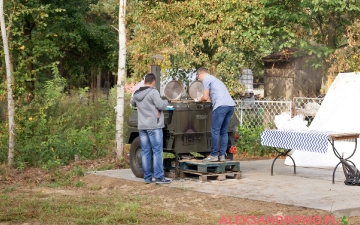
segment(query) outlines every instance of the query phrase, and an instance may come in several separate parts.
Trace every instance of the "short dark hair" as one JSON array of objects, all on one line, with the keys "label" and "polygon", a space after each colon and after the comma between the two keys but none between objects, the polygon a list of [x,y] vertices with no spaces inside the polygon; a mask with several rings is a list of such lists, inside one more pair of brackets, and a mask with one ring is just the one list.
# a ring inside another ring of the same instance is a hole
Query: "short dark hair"
[{"label": "short dark hair", "polygon": [[147,74],[146,75],[144,81],[145,84],[149,84],[156,80],[156,78],[154,74],[153,73],[149,73]]},{"label": "short dark hair", "polygon": [[202,73],[207,73],[208,74],[209,73],[207,69],[203,67],[202,67],[197,70],[197,74]]}]

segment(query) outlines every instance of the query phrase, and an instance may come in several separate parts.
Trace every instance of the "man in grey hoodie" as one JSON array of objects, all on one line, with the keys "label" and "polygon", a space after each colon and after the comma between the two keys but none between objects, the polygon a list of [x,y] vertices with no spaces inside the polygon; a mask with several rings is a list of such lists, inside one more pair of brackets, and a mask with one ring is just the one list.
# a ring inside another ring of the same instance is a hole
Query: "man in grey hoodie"
[{"label": "man in grey hoodie", "polygon": [[138,127],[142,152],[142,167],[144,174],[144,179],[146,184],[151,183],[152,179],[151,162],[151,158],[153,158],[153,165],[155,181],[158,184],[167,184],[172,182],[164,177],[163,161],[162,157],[163,147],[163,133],[162,129],[164,126],[164,117],[163,110],[168,106],[168,101],[161,99],[160,95],[155,86],[155,82],[156,78],[154,74],[150,73],[145,76],[144,87],[142,87],[134,93],[133,97],[130,102],[132,106],[137,107],[138,115]]}]

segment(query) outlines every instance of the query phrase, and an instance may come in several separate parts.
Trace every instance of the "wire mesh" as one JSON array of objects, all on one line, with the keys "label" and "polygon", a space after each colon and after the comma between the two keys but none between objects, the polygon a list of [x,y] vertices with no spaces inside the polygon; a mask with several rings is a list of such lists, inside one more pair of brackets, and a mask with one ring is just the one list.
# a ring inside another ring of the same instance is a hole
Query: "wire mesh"
[{"label": "wire mesh", "polygon": [[274,121],[275,115],[281,114],[282,112],[286,112],[291,114],[292,107],[292,101],[286,101],[280,100],[276,101],[270,100],[258,100],[252,101],[240,100],[236,101],[236,108],[235,112],[240,122],[239,126],[249,128],[254,128],[260,126],[266,128],[274,128],[275,126]]},{"label": "wire mesh", "polygon": [[308,126],[310,125],[314,118],[323,101],[324,98],[320,96],[320,97],[311,98],[305,97],[294,97],[293,100],[293,107],[292,105],[293,112],[292,116],[299,115],[299,114],[303,115],[305,120],[308,121]]},{"label": "wire mesh", "polygon": [[265,100],[267,99],[259,100],[236,100],[235,113],[240,122],[241,127],[251,128],[255,128],[260,126],[266,129],[275,129],[276,127],[274,122],[275,116],[280,114],[284,112],[289,114],[293,116],[300,114],[302,114],[309,124],[310,124],[313,119],[323,100],[323,97],[310,98],[304,97],[294,97],[293,100]]}]

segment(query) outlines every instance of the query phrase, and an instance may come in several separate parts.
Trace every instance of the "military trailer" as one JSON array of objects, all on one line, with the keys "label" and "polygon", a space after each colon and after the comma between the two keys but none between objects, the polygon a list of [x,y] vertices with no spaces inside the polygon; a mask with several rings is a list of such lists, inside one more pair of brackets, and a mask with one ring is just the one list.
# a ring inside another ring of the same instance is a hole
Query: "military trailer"
[{"label": "military trailer", "polygon": [[[192,99],[182,99],[183,88],[181,83],[176,81],[172,81],[166,85],[164,92],[166,98],[170,100],[169,106],[169,110],[164,110],[164,122],[165,126],[163,129],[163,152],[172,153],[173,157],[164,159],[164,169],[175,173],[177,178],[179,174],[179,160],[195,158],[199,153],[205,157],[211,153],[211,136],[212,104],[209,102],[195,102],[194,99],[202,95],[203,89],[201,81],[196,81],[191,84],[188,89],[188,93]],[[139,133],[137,127],[137,110],[135,109],[130,117],[128,124],[128,138],[127,143],[131,144],[130,153],[130,161],[131,169],[135,176],[139,177],[143,177],[141,154],[141,149]],[[236,132],[239,122],[234,113],[231,119],[228,129],[229,138],[226,158],[232,161],[234,150],[236,152],[235,143],[239,137]]]}]

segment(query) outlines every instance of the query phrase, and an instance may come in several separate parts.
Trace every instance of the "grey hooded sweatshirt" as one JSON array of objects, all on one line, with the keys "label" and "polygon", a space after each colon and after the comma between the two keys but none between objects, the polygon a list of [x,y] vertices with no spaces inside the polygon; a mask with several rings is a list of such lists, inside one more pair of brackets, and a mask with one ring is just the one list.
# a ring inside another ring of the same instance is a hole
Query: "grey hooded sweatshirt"
[{"label": "grey hooded sweatshirt", "polygon": [[134,93],[133,97],[130,102],[132,106],[137,107],[138,115],[138,129],[143,130],[163,128],[164,126],[164,117],[163,110],[168,106],[168,101],[161,98],[158,91],[154,86],[153,88],[145,86],[146,87],[142,87]]}]

